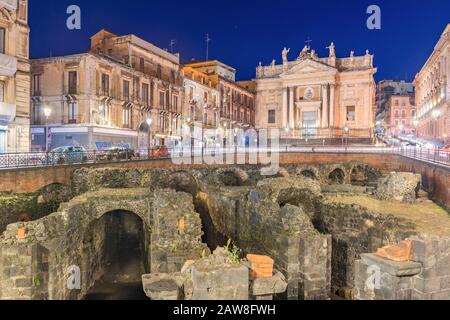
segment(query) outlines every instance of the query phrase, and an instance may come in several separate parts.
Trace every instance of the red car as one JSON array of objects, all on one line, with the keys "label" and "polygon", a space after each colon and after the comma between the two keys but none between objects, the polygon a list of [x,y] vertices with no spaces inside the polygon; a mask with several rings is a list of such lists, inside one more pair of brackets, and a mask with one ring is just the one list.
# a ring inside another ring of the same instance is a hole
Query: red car
[{"label": "red car", "polygon": [[166,158],[170,156],[168,148],[165,146],[161,146],[156,149],[152,150],[152,157],[159,158]]}]

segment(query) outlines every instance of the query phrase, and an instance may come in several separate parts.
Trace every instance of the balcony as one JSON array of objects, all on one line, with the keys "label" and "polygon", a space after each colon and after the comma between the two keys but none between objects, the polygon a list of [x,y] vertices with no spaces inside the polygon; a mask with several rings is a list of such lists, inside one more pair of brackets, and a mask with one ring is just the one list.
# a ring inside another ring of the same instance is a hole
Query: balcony
[{"label": "balcony", "polygon": [[3,54],[0,53],[0,76],[6,76],[11,77],[15,75],[17,71],[17,58]]},{"label": "balcony", "polygon": [[17,0],[0,0],[0,7],[4,7],[9,10],[12,11],[16,11],[17,9]]},{"label": "balcony", "polygon": [[14,121],[14,120],[16,116],[16,105],[0,102],[0,122],[6,122],[6,123]]}]

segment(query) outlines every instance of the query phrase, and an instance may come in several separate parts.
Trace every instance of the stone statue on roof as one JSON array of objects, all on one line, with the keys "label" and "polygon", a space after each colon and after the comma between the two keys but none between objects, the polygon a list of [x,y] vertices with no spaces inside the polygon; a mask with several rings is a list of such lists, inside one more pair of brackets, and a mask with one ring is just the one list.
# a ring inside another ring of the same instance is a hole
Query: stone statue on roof
[{"label": "stone statue on roof", "polygon": [[290,51],[290,49],[288,49],[285,47],[282,52],[282,56],[283,64],[286,64],[288,61],[288,55]]},{"label": "stone statue on roof", "polygon": [[328,48],[327,46],[327,49],[329,49],[329,57],[336,57],[335,46],[333,41]]}]

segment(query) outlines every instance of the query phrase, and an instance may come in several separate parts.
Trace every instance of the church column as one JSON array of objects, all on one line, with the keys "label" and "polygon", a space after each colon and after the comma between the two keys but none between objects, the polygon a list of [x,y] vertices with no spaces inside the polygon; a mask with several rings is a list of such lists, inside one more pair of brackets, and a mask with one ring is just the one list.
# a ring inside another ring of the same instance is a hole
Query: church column
[{"label": "church column", "polygon": [[287,120],[288,108],[287,104],[288,104],[287,88],[283,88],[282,101],[282,128],[286,128],[287,126]]},{"label": "church column", "polygon": [[292,86],[289,90],[289,128],[292,129],[295,127],[294,110],[295,110],[294,99],[294,92],[295,88],[293,87]]},{"label": "church column", "polygon": [[322,93],[323,97],[322,102],[322,128],[326,128],[329,126],[328,119],[329,110],[328,107],[328,84],[322,86]]},{"label": "church column", "polygon": [[331,91],[330,96],[330,127],[336,127],[334,121],[334,115],[335,97],[335,86],[336,85],[332,84],[330,86]]}]

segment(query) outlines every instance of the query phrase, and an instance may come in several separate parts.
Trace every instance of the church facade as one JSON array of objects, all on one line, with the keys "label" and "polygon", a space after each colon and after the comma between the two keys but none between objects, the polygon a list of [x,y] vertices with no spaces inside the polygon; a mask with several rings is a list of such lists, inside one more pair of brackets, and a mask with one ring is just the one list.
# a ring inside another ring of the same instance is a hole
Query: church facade
[{"label": "church facade", "polygon": [[364,56],[355,56],[353,51],[348,58],[337,58],[333,42],[329,47],[329,57],[321,58],[307,45],[295,61],[289,61],[288,56],[290,49],[284,49],[282,53],[282,64],[277,65],[275,60],[268,66],[258,65],[256,73],[257,109],[256,124],[257,129],[281,129],[281,136],[283,140],[292,142],[299,141],[319,140],[323,142],[338,143],[334,140],[351,139],[367,142],[373,140],[376,104],[375,106],[376,86],[373,75],[378,71],[373,65],[373,56],[367,51]]}]

